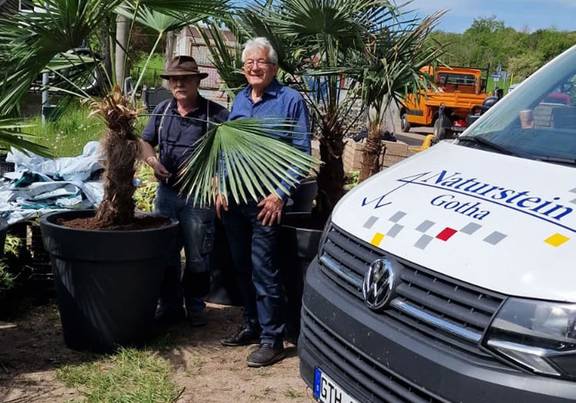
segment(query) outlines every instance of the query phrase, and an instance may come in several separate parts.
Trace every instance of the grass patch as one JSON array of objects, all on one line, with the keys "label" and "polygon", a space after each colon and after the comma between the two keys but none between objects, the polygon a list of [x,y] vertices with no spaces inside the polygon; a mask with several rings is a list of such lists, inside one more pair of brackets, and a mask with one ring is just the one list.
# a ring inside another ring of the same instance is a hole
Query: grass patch
[{"label": "grass patch", "polygon": [[121,349],[117,354],[96,362],[65,366],[57,371],[57,378],[67,386],[78,389],[88,402],[155,403],[176,401],[180,394],[175,383],[171,380],[169,363],[152,351],[141,351],[133,349]]},{"label": "grass patch", "polygon": [[[150,87],[159,87],[163,81],[160,75],[163,72],[165,63],[164,55],[156,54],[152,56],[144,74],[141,84]],[[134,64],[133,68],[131,70],[131,76],[135,84],[138,79],[145,64],[148,54],[146,53],[142,53]]]},{"label": "grass patch", "polygon": [[[105,122],[95,116],[89,117],[89,108],[85,105],[75,102],[68,106],[55,121],[49,121],[43,126],[39,115],[26,121],[34,126],[30,128],[26,128],[25,131],[36,136],[35,142],[49,147],[55,157],[68,157],[80,155],[86,143],[90,141],[99,141],[103,136],[106,130]],[[139,116],[135,128],[136,133],[141,134],[149,118],[149,116]]]},{"label": "grass patch", "polygon": [[28,122],[35,126],[25,131],[37,136],[37,142],[50,148],[55,157],[76,156],[81,154],[84,146],[87,142],[100,139],[105,130],[104,122],[94,117],[88,117],[89,111],[87,107],[76,103],[70,105],[56,120],[48,122],[43,126],[41,122],[41,116],[31,118]]}]

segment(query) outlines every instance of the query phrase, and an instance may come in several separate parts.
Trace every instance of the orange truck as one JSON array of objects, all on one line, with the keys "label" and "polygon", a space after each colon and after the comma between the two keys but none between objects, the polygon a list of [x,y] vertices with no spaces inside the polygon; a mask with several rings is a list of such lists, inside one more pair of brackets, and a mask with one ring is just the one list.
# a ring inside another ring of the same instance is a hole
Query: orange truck
[{"label": "orange truck", "polygon": [[486,81],[484,74],[489,69],[441,66],[437,67],[427,66],[421,70],[430,75],[436,87],[419,94],[409,94],[404,101],[404,105],[400,110],[401,126],[403,131],[407,132],[412,126],[423,126],[434,127],[434,134],[437,139],[449,137],[454,133],[462,132],[467,126],[469,115],[479,115],[482,110],[482,104],[488,95],[485,91]]}]

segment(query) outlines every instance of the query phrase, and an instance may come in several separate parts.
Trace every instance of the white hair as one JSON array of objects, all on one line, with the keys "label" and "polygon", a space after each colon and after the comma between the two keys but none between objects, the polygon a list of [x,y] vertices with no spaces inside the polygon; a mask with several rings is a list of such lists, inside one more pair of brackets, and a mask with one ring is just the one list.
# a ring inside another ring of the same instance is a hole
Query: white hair
[{"label": "white hair", "polygon": [[268,61],[274,64],[278,64],[278,58],[277,53],[273,47],[268,39],[264,37],[257,37],[247,41],[244,45],[244,48],[242,54],[242,61],[244,62],[246,58],[247,53],[255,49],[264,49],[268,51]]}]

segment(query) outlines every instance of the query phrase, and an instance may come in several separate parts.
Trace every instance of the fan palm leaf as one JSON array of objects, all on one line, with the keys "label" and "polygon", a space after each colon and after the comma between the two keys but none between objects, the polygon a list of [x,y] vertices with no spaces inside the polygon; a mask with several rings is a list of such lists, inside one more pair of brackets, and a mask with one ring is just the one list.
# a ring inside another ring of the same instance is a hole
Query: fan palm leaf
[{"label": "fan palm leaf", "polygon": [[121,2],[121,0],[47,0],[43,3],[43,10],[38,12],[21,13],[0,19],[0,70],[4,74],[0,78],[0,114],[8,114],[17,107],[20,100],[32,83],[52,60],[58,55],[80,46]]},{"label": "fan palm leaf", "polygon": [[179,183],[184,194],[202,206],[209,205],[217,194],[229,195],[238,203],[245,203],[251,199],[256,201],[272,193],[277,194],[277,188],[288,194],[289,188],[321,163],[317,159],[280,140],[281,135],[294,129],[294,125],[275,119],[242,119],[222,123],[215,126],[201,139],[188,161],[179,172]]}]

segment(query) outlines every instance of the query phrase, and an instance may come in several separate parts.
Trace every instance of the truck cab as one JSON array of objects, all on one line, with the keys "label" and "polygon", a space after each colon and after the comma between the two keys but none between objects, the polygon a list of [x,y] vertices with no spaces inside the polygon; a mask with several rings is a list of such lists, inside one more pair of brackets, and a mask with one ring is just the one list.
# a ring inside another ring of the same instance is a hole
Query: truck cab
[{"label": "truck cab", "polygon": [[408,131],[412,126],[431,126],[435,128],[436,133],[439,138],[447,137],[445,131],[461,132],[465,129],[468,115],[480,112],[484,99],[488,96],[485,92],[485,82],[482,69],[459,67],[441,66],[437,67],[427,66],[421,70],[432,78],[435,87],[423,93],[417,94],[409,94],[406,98],[403,106],[400,110],[401,126],[404,131]]}]

